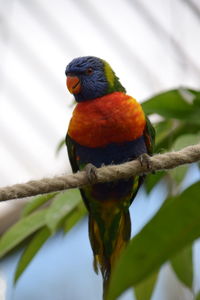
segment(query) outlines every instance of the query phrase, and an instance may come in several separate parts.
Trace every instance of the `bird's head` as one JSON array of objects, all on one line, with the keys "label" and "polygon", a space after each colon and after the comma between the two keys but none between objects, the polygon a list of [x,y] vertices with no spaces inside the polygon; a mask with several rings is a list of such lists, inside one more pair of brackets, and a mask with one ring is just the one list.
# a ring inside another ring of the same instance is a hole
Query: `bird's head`
[{"label": "bird's head", "polygon": [[104,96],[107,94],[118,91],[126,92],[124,88],[119,81],[119,80],[110,66],[107,62],[99,58],[91,56],[86,56],[84,57],[79,57],[72,60],[67,66],[65,72],[67,79],[66,81],[69,92],[73,94],[77,102],[80,102],[100,97]]}]

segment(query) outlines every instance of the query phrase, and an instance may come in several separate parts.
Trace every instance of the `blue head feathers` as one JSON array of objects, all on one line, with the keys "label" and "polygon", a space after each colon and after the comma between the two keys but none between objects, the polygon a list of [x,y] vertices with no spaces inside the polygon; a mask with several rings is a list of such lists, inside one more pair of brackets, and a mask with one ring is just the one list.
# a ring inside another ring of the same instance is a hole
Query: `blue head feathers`
[{"label": "blue head feathers", "polygon": [[[71,79],[72,78],[76,78],[75,80],[71,80],[68,87],[71,93],[73,93],[77,102],[81,102],[87,100],[98,98],[110,93],[118,91],[125,92],[125,90],[121,84],[120,84],[119,80],[107,62],[99,58],[91,56],[84,56],[86,57],[81,57],[73,59],[67,66],[65,72],[66,76]],[[70,88],[70,84],[71,85],[75,85]]]}]

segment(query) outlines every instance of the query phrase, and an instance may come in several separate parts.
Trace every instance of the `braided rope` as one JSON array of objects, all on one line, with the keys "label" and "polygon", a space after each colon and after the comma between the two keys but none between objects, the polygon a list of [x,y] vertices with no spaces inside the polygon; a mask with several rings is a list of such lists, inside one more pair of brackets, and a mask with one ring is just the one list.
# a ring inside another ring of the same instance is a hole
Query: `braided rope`
[{"label": "braided rope", "polygon": [[[118,165],[113,165],[102,167],[97,169],[97,179],[92,183],[114,181],[118,179],[128,178],[132,176],[150,173],[156,171],[170,169],[177,167],[181,165],[195,162],[200,161],[200,144],[198,144],[193,146],[189,146],[179,151],[175,152],[169,152],[167,153],[154,155],[153,157],[149,157],[149,161],[151,168],[149,168],[147,164],[141,164],[139,160],[135,160]],[[22,198],[36,195],[41,194],[49,193],[55,191],[61,191],[67,189],[80,187],[91,184],[87,176],[85,171],[81,171],[74,174],[68,175],[57,176],[52,178],[44,178],[40,180],[30,181],[26,183],[0,188],[0,201],[10,200],[11,199]]]}]

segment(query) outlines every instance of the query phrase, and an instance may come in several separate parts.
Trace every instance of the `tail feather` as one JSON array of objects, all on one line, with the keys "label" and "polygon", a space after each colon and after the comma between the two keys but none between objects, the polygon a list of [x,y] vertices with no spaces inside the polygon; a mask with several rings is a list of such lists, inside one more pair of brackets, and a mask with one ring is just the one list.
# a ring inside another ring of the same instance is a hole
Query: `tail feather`
[{"label": "tail feather", "polygon": [[97,274],[100,268],[102,275],[103,279],[104,295],[107,288],[112,270],[122,250],[123,250],[130,238],[131,228],[131,224],[129,212],[128,210],[109,215],[109,219],[95,218],[89,213],[89,234],[91,245],[93,250],[94,258],[94,269]]}]

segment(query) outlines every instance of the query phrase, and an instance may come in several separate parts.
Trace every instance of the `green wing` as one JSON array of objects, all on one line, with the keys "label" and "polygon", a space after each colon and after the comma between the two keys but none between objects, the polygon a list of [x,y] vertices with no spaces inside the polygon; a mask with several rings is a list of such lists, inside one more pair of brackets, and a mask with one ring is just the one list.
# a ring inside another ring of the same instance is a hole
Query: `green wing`
[{"label": "green wing", "polygon": [[153,154],[155,143],[155,130],[153,126],[147,116],[146,117],[146,125],[144,131],[145,142],[147,147],[148,152],[151,156]]},{"label": "green wing", "polygon": [[68,154],[69,159],[72,169],[74,173],[78,171],[79,169],[78,164],[77,166],[76,155],[75,145],[67,133],[65,141],[66,143]]},{"label": "green wing", "polygon": [[[81,169],[80,168],[77,163],[76,154],[76,149],[75,145],[73,141],[69,136],[67,133],[66,138],[67,139],[65,139],[68,152],[68,155],[71,166],[74,173]],[[88,200],[83,189],[80,189],[80,192],[81,194],[86,207],[88,210],[89,211],[90,209],[88,204]]]}]

